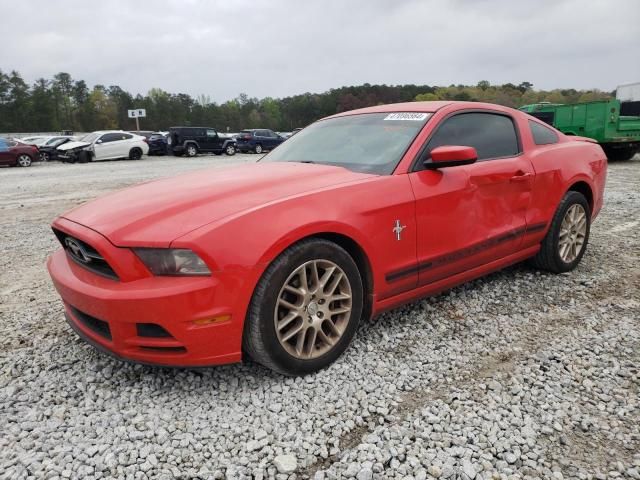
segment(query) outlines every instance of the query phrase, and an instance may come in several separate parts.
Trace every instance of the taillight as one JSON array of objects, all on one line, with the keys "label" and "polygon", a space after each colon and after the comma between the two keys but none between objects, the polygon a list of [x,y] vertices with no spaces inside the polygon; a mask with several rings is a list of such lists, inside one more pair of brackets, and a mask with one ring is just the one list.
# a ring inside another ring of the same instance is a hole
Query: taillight
[{"label": "taillight", "polygon": [[148,144],[149,143],[149,139],[145,137],[144,136],[143,141]]}]

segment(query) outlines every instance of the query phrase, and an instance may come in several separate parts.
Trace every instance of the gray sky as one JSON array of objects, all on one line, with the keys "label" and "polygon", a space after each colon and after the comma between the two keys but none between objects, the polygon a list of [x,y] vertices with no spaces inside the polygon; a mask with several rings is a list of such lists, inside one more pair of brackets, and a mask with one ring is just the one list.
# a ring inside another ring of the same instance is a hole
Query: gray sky
[{"label": "gray sky", "polygon": [[597,88],[610,91],[619,84],[640,81],[640,0],[297,0],[158,0],[148,1],[0,0],[4,15],[0,67],[5,72],[16,68],[28,82],[63,71],[90,84],[118,85],[133,93],[145,93],[154,86],[174,93],[203,94],[220,103],[244,92],[253,97],[279,97],[308,92],[321,92],[336,87],[366,83],[447,85],[452,84],[474,84],[485,78],[493,84],[529,81],[537,88]]}]

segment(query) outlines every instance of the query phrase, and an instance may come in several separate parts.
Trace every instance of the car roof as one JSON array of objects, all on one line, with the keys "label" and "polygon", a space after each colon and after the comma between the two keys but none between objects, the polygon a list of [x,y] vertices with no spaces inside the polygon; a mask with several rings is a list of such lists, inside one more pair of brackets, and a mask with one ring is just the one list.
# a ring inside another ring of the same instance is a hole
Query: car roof
[{"label": "car roof", "polygon": [[173,126],[168,128],[173,129],[186,129],[184,128],[194,129],[198,128],[199,129],[206,128],[215,130],[215,128],[214,127],[200,126]]},{"label": "car roof", "polygon": [[433,113],[447,106],[454,106],[458,109],[488,109],[511,113],[519,111],[514,109],[495,104],[480,102],[456,101],[427,101],[425,102],[410,102],[390,104],[368,107],[360,109],[343,112],[325,118],[332,118],[359,114],[378,113],[407,112],[418,112]]}]

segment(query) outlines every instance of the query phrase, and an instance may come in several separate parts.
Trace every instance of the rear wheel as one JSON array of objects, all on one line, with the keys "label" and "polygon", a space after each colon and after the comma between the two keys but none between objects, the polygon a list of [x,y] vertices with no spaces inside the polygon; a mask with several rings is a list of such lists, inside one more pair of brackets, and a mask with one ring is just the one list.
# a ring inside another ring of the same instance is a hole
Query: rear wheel
[{"label": "rear wheel", "polygon": [[585,197],[580,193],[573,191],[569,191],[562,200],[553,218],[550,228],[542,242],[540,251],[532,260],[534,265],[542,269],[557,273],[561,273],[573,270],[579,263],[586,250],[590,231],[590,207]]},{"label": "rear wheel", "polygon": [[26,154],[20,154],[17,159],[17,165],[21,167],[27,167],[31,166],[32,162],[32,160],[30,156]]},{"label": "rear wheel", "polygon": [[603,148],[607,157],[609,161],[625,161],[629,160],[635,156],[639,151],[637,146],[630,147],[614,148],[610,146],[604,146]]},{"label": "rear wheel", "polygon": [[198,151],[196,146],[194,144],[190,144],[185,147],[185,149],[186,155],[189,157],[193,157],[197,155]]},{"label": "rear wheel", "polygon": [[267,367],[286,375],[302,375],[324,368],[337,359],[348,346],[357,328],[363,305],[363,289],[361,277],[353,259],[344,249],[329,241],[318,239],[311,239],[299,243],[286,250],[269,266],[258,283],[250,304],[243,336],[243,349],[251,358]]},{"label": "rear wheel", "polygon": [[263,151],[262,145],[258,144],[256,146],[255,144],[254,150],[256,154],[261,154]]},{"label": "rear wheel", "polygon": [[142,151],[140,148],[134,147],[136,148],[132,148],[129,153],[129,159],[132,160],[139,160],[142,156]]}]

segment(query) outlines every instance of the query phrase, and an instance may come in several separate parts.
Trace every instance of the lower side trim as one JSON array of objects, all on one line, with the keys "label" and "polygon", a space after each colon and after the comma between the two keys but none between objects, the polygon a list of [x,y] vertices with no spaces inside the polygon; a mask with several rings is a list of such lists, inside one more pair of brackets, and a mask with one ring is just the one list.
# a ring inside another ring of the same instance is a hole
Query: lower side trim
[{"label": "lower side trim", "polygon": [[469,270],[427,284],[422,286],[379,301],[374,306],[374,315],[424,297],[433,295],[456,286],[483,276],[489,273],[496,271],[534,256],[540,250],[540,245],[538,244],[505,257]]},{"label": "lower side trim", "polygon": [[525,235],[543,231],[548,224],[544,222],[521,227],[487,239],[460,250],[454,251],[405,268],[388,273],[384,276],[387,283],[391,283],[395,281],[408,276],[412,276],[429,269],[434,268],[466,258],[470,257],[508,241],[512,241]]}]

